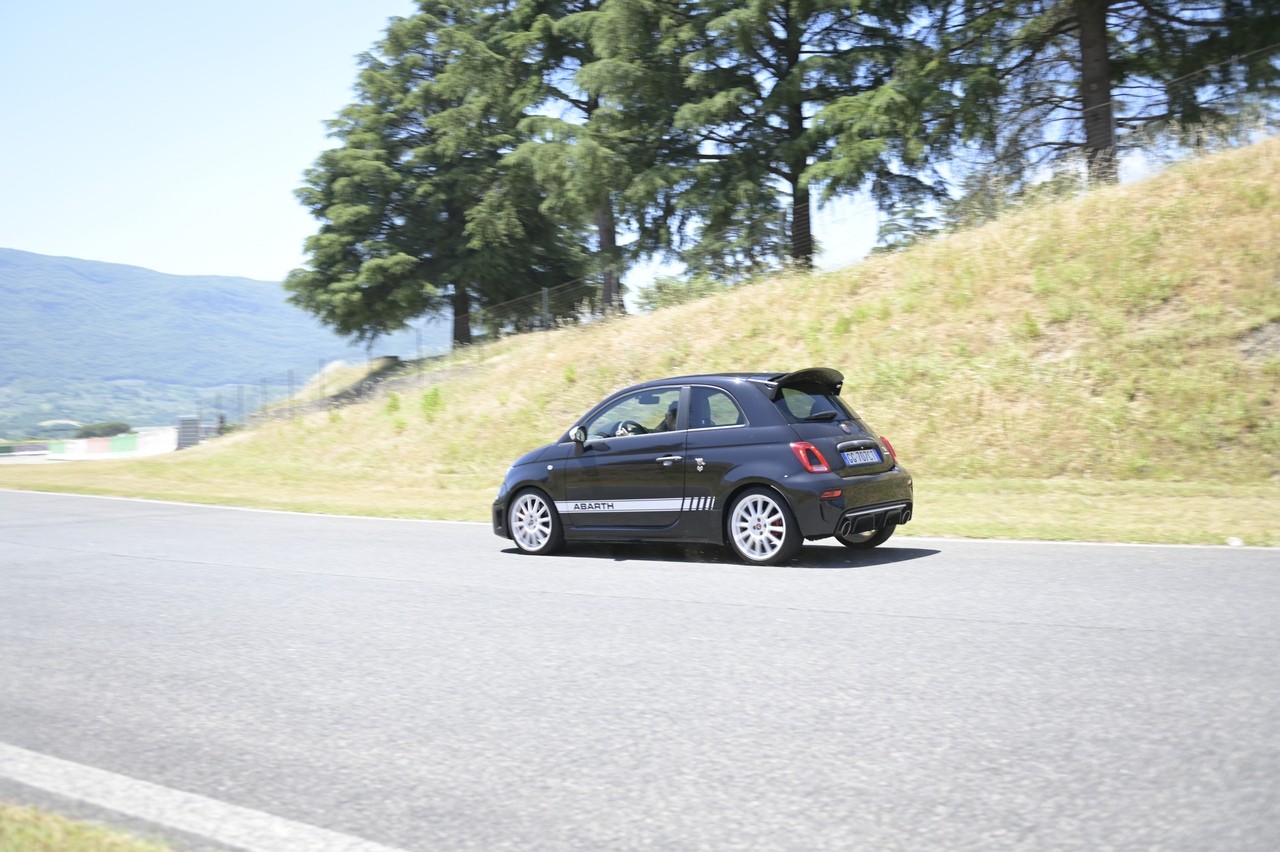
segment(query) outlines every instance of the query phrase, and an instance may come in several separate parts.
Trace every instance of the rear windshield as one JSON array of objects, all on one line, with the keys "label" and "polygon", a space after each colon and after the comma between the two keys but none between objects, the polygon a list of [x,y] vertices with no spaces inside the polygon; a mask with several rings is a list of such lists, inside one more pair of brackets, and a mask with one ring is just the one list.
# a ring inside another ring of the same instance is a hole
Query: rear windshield
[{"label": "rear windshield", "polygon": [[825,388],[818,386],[807,387],[803,385],[783,387],[774,404],[789,422],[848,420],[853,417],[838,398],[826,392]]}]

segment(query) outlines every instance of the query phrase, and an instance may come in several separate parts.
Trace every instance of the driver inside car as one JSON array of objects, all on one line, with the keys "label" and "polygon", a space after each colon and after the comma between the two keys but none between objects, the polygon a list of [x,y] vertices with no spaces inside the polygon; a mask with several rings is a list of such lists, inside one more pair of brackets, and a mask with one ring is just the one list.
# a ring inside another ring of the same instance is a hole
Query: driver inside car
[{"label": "driver inside car", "polygon": [[654,432],[661,432],[674,431],[678,413],[678,401],[672,401],[668,407],[665,416],[660,424],[650,431]]},{"label": "driver inside car", "polygon": [[653,433],[674,431],[678,413],[678,400],[670,403],[663,418],[655,427],[649,428],[635,420],[623,419],[608,427],[612,430],[614,435],[620,437],[628,435],[649,434]]}]

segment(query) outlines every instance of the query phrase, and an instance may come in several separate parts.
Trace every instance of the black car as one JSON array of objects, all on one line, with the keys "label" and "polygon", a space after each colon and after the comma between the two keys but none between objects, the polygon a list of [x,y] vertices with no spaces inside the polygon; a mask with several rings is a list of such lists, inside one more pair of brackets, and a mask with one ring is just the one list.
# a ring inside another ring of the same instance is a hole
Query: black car
[{"label": "black car", "polygon": [[852,548],[876,547],[912,517],[913,477],[899,465],[890,442],[876,435],[840,397],[844,376],[834,369],[815,368],[789,373],[730,373],[677,377],[647,382],[616,392],[589,411],[556,442],[524,455],[509,469],[493,507],[493,529],[528,554],[554,553],[566,541],[664,541],[727,544],[746,562],[764,565],[781,563],[798,554],[803,542],[832,536]]}]

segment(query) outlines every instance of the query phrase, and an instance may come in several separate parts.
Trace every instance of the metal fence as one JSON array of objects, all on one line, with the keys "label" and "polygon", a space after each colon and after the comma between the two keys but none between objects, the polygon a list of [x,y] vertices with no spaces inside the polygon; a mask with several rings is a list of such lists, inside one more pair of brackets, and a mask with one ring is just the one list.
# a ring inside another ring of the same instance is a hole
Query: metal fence
[{"label": "metal fence", "polygon": [[570,324],[589,322],[603,315],[605,311],[604,283],[601,277],[593,276],[580,279],[552,288],[544,288],[539,292],[500,303],[480,307],[472,312],[473,325],[482,338],[491,339],[509,335],[548,329]]}]

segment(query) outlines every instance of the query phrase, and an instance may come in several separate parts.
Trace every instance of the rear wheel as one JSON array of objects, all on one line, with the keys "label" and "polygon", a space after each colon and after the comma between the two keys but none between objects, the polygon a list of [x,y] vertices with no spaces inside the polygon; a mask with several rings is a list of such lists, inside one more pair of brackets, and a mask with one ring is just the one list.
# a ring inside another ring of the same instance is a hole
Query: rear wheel
[{"label": "rear wheel", "polygon": [[851,533],[846,535],[836,534],[836,539],[847,547],[855,549],[867,549],[876,547],[888,540],[893,534],[896,529],[897,524],[889,524],[882,528],[859,533]]},{"label": "rear wheel", "polygon": [[542,492],[530,489],[517,495],[509,511],[509,526],[513,541],[522,552],[537,555],[549,554],[559,549],[564,543],[563,529],[557,512],[553,504]]},{"label": "rear wheel", "polygon": [[746,562],[761,565],[774,565],[787,561],[799,552],[803,541],[793,514],[783,499],[775,492],[761,487],[744,491],[733,503],[728,516],[728,540],[735,553]]}]

